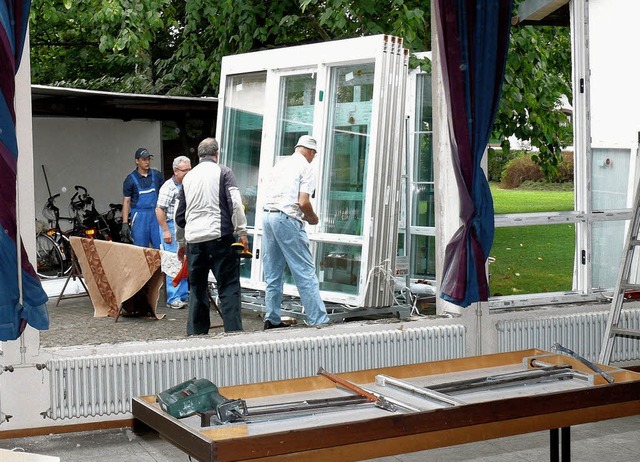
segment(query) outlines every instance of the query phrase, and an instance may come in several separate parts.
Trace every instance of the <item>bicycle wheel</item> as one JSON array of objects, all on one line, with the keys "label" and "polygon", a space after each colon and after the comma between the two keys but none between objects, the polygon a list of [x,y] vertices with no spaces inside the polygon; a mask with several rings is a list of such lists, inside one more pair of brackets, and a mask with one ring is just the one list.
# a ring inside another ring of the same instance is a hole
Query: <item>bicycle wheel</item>
[{"label": "bicycle wheel", "polygon": [[37,266],[36,273],[42,278],[54,278],[62,276],[64,271],[64,264],[63,257],[55,241],[47,235],[41,234],[37,236],[36,243]]}]

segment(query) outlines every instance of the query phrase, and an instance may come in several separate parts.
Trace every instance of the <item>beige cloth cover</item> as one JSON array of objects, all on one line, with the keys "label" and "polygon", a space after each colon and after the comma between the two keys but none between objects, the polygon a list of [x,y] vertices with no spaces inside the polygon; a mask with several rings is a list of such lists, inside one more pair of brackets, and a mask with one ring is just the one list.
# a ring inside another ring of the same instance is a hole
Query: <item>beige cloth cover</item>
[{"label": "beige cloth cover", "polygon": [[159,291],[163,284],[164,276],[161,270],[161,255],[159,250],[126,244],[76,237],[70,237],[71,244],[76,255],[93,305],[95,317],[113,317],[117,318],[121,315],[154,316],[159,319],[164,316],[155,315],[159,296]]}]

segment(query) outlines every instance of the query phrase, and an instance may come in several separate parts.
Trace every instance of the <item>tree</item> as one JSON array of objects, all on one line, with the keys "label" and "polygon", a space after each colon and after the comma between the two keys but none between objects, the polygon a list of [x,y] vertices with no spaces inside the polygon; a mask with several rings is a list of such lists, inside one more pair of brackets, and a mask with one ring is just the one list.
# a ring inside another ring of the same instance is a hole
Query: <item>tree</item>
[{"label": "tree", "polygon": [[521,140],[528,140],[539,150],[532,152],[531,159],[541,167],[547,179],[552,179],[557,173],[557,167],[562,158],[562,148],[572,144],[572,125],[566,114],[562,112],[561,103],[563,96],[572,101],[570,40],[568,28],[523,26],[512,28],[510,45],[500,105],[494,126],[493,137],[500,140],[503,151],[508,152],[510,148],[508,137],[513,136]]},{"label": "tree", "polygon": [[[431,49],[430,2],[422,0],[282,0],[278,1],[250,0],[63,0],[33,0],[31,20],[32,76],[33,83],[113,91],[193,96],[218,94],[222,56],[276,47],[384,33],[403,37],[405,46],[414,52]],[[500,139],[505,150],[509,148],[507,138],[512,135],[530,142],[540,150],[532,156],[550,176],[557,165],[562,145],[570,142],[571,128],[558,106],[560,95],[570,96],[570,52],[568,31],[557,28],[536,28],[530,26],[513,28],[502,99],[493,137]]]}]

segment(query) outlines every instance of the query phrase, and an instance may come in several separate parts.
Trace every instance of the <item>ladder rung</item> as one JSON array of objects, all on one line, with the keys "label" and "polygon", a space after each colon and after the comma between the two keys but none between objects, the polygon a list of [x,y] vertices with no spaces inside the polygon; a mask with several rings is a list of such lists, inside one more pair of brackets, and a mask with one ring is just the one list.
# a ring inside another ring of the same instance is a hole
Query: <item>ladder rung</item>
[{"label": "ladder rung", "polygon": [[634,337],[640,338],[640,330],[636,329],[621,328],[615,327],[611,329],[612,334],[615,335]]},{"label": "ladder rung", "polygon": [[640,240],[636,239],[630,241],[630,247],[633,246],[640,246]]}]

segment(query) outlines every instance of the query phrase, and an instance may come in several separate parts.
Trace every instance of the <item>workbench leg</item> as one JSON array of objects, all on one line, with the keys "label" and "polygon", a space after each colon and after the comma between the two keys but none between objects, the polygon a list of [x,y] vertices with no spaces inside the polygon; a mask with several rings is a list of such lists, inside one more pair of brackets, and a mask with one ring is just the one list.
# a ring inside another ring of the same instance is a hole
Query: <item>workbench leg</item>
[{"label": "workbench leg", "polygon": [[550,462],[560,462],[559,453],[559,429],[550,429]]},{"label": "workbench leg", "polygon": [[563,427],[561,430],[561,460],[564,462],[569,462],[571,459],[571,444],[570,431],[570,427]]},{"label": "workbench leg", "polygon": [[560,429],[550,429],[550,462],[569,462],[571,459],[570,427],[564,427]]}]

